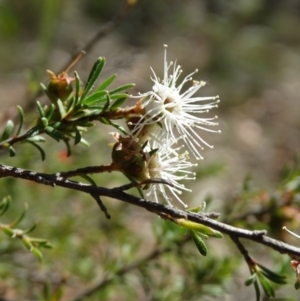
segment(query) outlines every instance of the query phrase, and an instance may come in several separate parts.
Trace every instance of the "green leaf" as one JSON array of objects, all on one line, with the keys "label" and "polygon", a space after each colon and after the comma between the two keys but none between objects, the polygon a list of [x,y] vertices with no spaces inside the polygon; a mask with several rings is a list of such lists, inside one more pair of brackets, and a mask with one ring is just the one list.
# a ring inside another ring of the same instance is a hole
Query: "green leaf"
[{"label": "green leaf", "polygon": [[69,98],[67,104],[66,108],[65,109],[67,113],[66,114],[66,115],[72,112],[73,111],[76,104],[75,97],[73,96]]},{"label": "green leaf", "polygon": [[92,94],[85,98],[82,102],[82,104],[87,105],[92,105],[92,104],[104,102],[106,99],[106,97],[107,91],[99,91]]},{"label": "green leaf", "polygon": [[190,230],[196,231],[212,237],[219,238],[223,238],[223,237],[222,233],[207,226],[190,221],[183,218],[178,218],[180,219],[176,219],[176,223]]},{"label": "green leaf", "polygon": [[106,92],[106,103],[103,108],[102,112],[105,112],[108,108],[110,104],[110,96],[108,92]]},{"label": "green leaf", "polygon": [[75,106],[77,106],[79,102],[80,90],[80,79],[78,74],[75,70],[74,74],[75,78]]},{"label": "green leaf", "polygon": [[37,148],[40,153],[42,161],[44,161],[46,157],[45,151],[44,151],[42,147],[39,146],[39,145],[34,142],[30,141],[27,139],[28,143],[29,143],[35,147],[36,148]]},{"label": "green leaf", "polygon": [[7,235],[11,237],[15,236],[14,235],[14,231],[7,226],[4,226],[0,224],[1,226],[1,228],[0,229]]},{"label": "green leaf", "polygon": [[114,80],[116,76],[116,74],[113,75],[103,82],[95,91],[96,92],[106,89]]},{"label": "green leaf", "polygon": [[85,174],[78,175],[80,176],[80,177],[88,181],[91,185],[96,186],[97,186],[96,182],[89,176]]},{"label": "green leaf", "polygon": [[44,142],[46,141],[44,137],[43,136],[35,135],[37,136],[30,137],[25,140],[25,141],[34,142]]},{"label": "green leaf", "polygon": [[2,141],[6,140],[10,137],[12,133],[14,128],[14,124],[12,120],[8,120],[6,124],[5,128],[2,134],[0,141]]},{"label": "green leaf", "polygon": [[0,216],[4,214],[7,210],[9,207],[11,201],[11,197],[9,196],[5,197],[4,197],[0,203]]},{"label": "green leaf", "polygon": [[45,128],[48,124],[48,119],[46,117],[42,117],[41,120],[43,124],[43,125]]},{"label": "green leaf", "polygon": [[55,107],[55,105],[51,103],[48,107],[45,113],[45,117],[46,117],[48,121],[50,121],[53,115]]},{"label": "green leaf", "polygon": [[130,83],[128,84],[123,85],[119,87],[117,87],[117,88],[110,91],[109,90],[110,95],[117,93],[121,91],[129,90],[130,89],[136,86],[135,85],[134,83]]},{"label": "green leaf", "polygon": [[180,234],[185,235],[187,233],[187,229],[183,227],[179,227],[181,228],[179,230]]},{"label": "green leaf", "polygon": [[36,101],[36,106],[38,111],[40,115],[40,117],[45,117],[45,113],[44,110],[41,105],[39,101]]},{"label": "green leaf", "polygon": [[257,275],[258,274],[254,273],[245,281],[245,285],[248,286],[252,285],[256,280],[257,282]]},{"label": "green leaf", "polygon": [[110,107],[110,110],[117,110],[122,104],[123,106],[123,104],[127,98],[127,97],[123,98],[120,98],[115,101]]},{"label": "green leaf", "polygon": [[295,289],[298,290],[299,290],[300,286],[300,281],[298,278],[294,285]]},{"label": "green leaf", "polygon": [[9,149],[10,157],[14,157],[16,154],[16,153],[15,149],[11,146],[9,146]]},{"label": "green leaf", "polygon": [[257,275],[262,286],[266,295],[269,297],[274,297],[275,295],[274,291],[270,284],[269,283],[265,278],[264,275],[263,275],[259,272],[257,272]]},{"label": "green leaf", "polygon": [[59,142],[59,141],[64,138],[63,137],[62,133],[60,132],[54,128],[50,126],[48,126],[44,129],[47,134],[55,140]]},{"label": "green leaf", "polygon": [[19,115],[20,121],[16,134],[17,138],[18,136],[19,135],[23,125],[24,121],[24,112],[21,106],[17,106],[18,113]]},{"label": "green leaf", "polygon": [[254,285],[256,296],[256,301],[260,301],[260,290],[257,280],[256,282],[255,280]]},{"label": "green leaf", "polygon": [[63,139],[64,142],[66,146],[67,150],[67,156],[68,158],[71,154],[71,148],[69,143],[67,139]]},{"label": "green leaf", "polygon": [[25,246],[28,250],[32,251],[33,247],[32,243],[31,242],[29,237],[25,236],[26,237],[22,239],[22,241]]},{"label": "green leaf", "polygon": [[63,119],[64,119],[67,114],[66,113],[65,107],[64,106],[61,100],[59,99],[57,99],[57,106],[62,120]]},{"label": "green leaf", "polygon": [[275,283],[281,284],[285,284],[286,282],[286,277],[273,272],[264,266],[260,265],[262,264],[257,264],[261,270],[261,273],[270,280],[274,282]]},{"label": "green leaf", "polygon": [[191,235],[196,246],[201,255],[206,256],[207,254],[207,248],[204,242],[194,231],[190,231]]},{"label": "green leaf", "polygon": [[18,218],[10,224],[9,225],[10,228],[12,228],[16,226],[16,225],[20,223],[20,222],[24,217],[28,208],[27,204],[25,204],[25,207],[22,213],[19,217],[20,218]]},{"label": "green leaf", "polygon": [[127,136],[128,134],[126,130],[121,126],[118,124],[111,122],[110,124],[115,128],[125,135]]},{"label": "green leaf", "polygon": [[97,61],[95,63],[90,73],[86,84],[82,95],[81,99],[84,99],[92,87],[99,76],[105,64],[105,58],[101,57],[99,57]]},{"label": "green leaf", "polygon": [[40,126],[36,125],[38,126],[35,126],[32,128],[27,132],[27,136],[31,138],[34,136],[38,135],[41,131],[42,130]]},{"label": "green leaf", "polygon": [[35,222],[32,226],[25,230],[23,230],[23,234],[26,234],[31,232],[36,228],[36,224]]},{"label": "green leaf", "polygon": [[75,135],[74,144],[75,145],[79,143],[80,143],[81,139],[81,135],[80,132],[76,126],[74,126]]},{"label": "green leaf", "polygon": [[200,212],[201,208],[202,207],[198,206],[196,207],[187,209],[189,212],[198,213]]},{"label": "green leaf", "polygon": [[38,248],[34,247],[31,249],[31,250],[34,255],[36,256],[40,263],[42,263],[43,257],[42,253],[41,252]]}]

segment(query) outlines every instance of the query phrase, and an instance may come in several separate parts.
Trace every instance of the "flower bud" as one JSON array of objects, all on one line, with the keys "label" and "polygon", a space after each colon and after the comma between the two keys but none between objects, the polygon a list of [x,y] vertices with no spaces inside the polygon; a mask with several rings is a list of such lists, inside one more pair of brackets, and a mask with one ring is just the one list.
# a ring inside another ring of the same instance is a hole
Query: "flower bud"
[{"label": "flower bud", "polygon": [[138,181],[142,181],[146,180],[150,178],[148,170],[147,163],[148,154],[144,152],[140,145],[136,142],[131,137],[127,138],[124,138],[120,136],[118,138],[118,142],[114,144],[112,152],[112,160],[114,165],[126,176],[133,179]]},{"label": "flower bud", "polygon": [[52,102],[55,102],[58,98],[59,100],[63,101],[67,100],[70,96],[73,90],[72,84],[75,80],[74,78],[70,77],[67,73],[63,72],[57,76],[52,72],[52,71],[48,70],[47,71],[50,75],[50,81],[47,88],[48,95]]}]

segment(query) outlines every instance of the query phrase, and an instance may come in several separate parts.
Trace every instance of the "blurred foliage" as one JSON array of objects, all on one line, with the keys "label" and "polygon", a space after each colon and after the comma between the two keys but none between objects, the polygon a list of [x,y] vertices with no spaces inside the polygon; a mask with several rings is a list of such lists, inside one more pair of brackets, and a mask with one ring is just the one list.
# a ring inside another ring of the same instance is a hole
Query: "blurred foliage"
[{"label": "blurred foliage", "polygon": [[[255,134],[262,132],[269,140],[258,139],[250,130],[243,132],[246,142],[252,142],[258,154],[255,158],[250,144],[240,145],[238,152],[242,153],[242,161],[234,152],[232,161],[255,169],[263,169],[265,162],[270,158],[272,167],[262,183],[250,174],[232,194],[233,184],[231,177],[225,184],[231,187],[229,195],[222,198],[222,205],[212,198],[211,204],[220,210],[223,221],[248,229],[268,229],[270,236],[299,245],[299,242],[280,229],[285,225],[299,233],[299,161],[290,159],[290,154],[299,151],[299,129],[298,90],[292,90],[298,82],[300,33],[299,2],[290,0],[249,1],[245,0],[226,1],[216,0],[173,1],[141,0],[128,19],[115,33],[126,46],[117,45],[107,49],[98,48],[97,52],[114,53],[123,57],[122,51],[128,47],[145,48],[152,52],[170,41],[181,64],[192,70],[197,66],[201,72],[213,84],[212,91],[218,91],[222,98],[220,114],[225,121],[228,116],[234,117],[225,122],[225,149],[234,148],[232,142],[237,136],[234,132],[246,125],[235,116],[245,116],[254,123]],[[254,300],[254,290],[241,288],[250,271],[231,242],[207,241],[209,253],[206,257],[200,256],[191,239],[181,233],[176,226],[130,206],[111,200],[104,200],[112,216],[112,220],[106,220],[92,199],[74,192],[10,179],[1,179],[0,196],[12,195],[10,209],[1,218],[1,223],[8,224],[22,212],[24,202],[28,204],[30,220],[34,217],[39,224],[34,231],[35,236],[49,239],[54,248],[45,251],[42,265],[24,248],[4,235],[0,236],[0,297],[9,300],[73,300],[88,288],[101,283],[121,269],[157,250],[166,248],[162,254],[113,279],[83,300],[214,300],[228,294],[231,300],[240,300],[242,295]],[[68,1],[0,0],[0,38],[4,47],[0,47],[1,81],[5,80],[3,87],[11,83],[9,92],[14,92],[20,84],[17,76],[30,66],[32,81],[40,81],[40,74],[52,64],[45,65],[54,50],[65,55],[82,46],[91,33],[87,29],[98,27],[108,21],[122,5],[124,1]],[[22,146],[22,153],[14,158],[1,157],[2,163],[45,172],[53,172],[100,164],[109,160],[109,154],[101,150],[111,141],[104,135],[108,130],[101,124],[84,134],[92,147],[78,145],[72,149],[72,157],[67,157],[63,146],[45,142],[48,158],[42,163],[36,151],[28,145]],[[281,299],[298,300],[293,284],[296,278],[289,265],[288,258],[252,244],[246,244],[254,258],[276,272],[287,276],[287,288],[275,292]],[[225,159],[218,157],[197,170],[202,180],[226,176]],[[102,186],[113,187],[125,181],[121,174],[106,174],[93,176]],[[1,92],[1,103],[21,102]],[[146,78],[148,70],[133,75],[137,78]],[[290,161],[279,176],[278,172],[286,161]],[[28,225],[24,220],[20,222],[20,228],[25,229]],[[263,185],[271,178],[268,189]],[[282,130],[278,125],[288,125]],[[87,27],[92,21],[95,27]],[[233,109],[236,115],[229,115]],[[274,148],[278,152],[272,156]]]}]

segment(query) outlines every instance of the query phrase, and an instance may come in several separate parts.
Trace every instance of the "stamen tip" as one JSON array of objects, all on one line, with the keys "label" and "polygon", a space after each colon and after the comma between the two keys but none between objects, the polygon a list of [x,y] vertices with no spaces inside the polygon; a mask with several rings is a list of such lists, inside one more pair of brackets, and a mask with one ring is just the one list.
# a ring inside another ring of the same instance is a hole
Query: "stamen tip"
[{"label": "stamen tip", "polygon": [[166,48],[169,46],[166,44],[163,45],[165,49]]}]

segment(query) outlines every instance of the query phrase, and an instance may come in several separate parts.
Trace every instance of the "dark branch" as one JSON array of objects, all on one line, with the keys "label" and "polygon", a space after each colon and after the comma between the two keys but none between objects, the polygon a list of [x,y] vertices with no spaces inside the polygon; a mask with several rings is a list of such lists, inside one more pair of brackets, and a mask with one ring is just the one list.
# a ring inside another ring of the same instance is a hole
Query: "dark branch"
[{"label": "dark branch", "polygon": [[230,236],[248,239],[267,246],[281,253],[290,255],[291,257],[300,258],[300,249],[286,243],[277,240],[267,236],[265,231],[253,231],[237,228],[210,218],[206,215],[199,213],[195,213],[178,209],[173,207],[160,204],[142,199],[124,192],[118,188],[108,189],[70,180],[62,177],[57,177],[54,175],[39,173],[3,165],[0,164],[0,177],[12,177],[24,179],[32,181],[46,185],[63,187],[87,193],[93,195],[104,196],[117,199],[130,204],[141,207],[151,212],[173,219],[183,218],[194,222],[208,226]]}]

